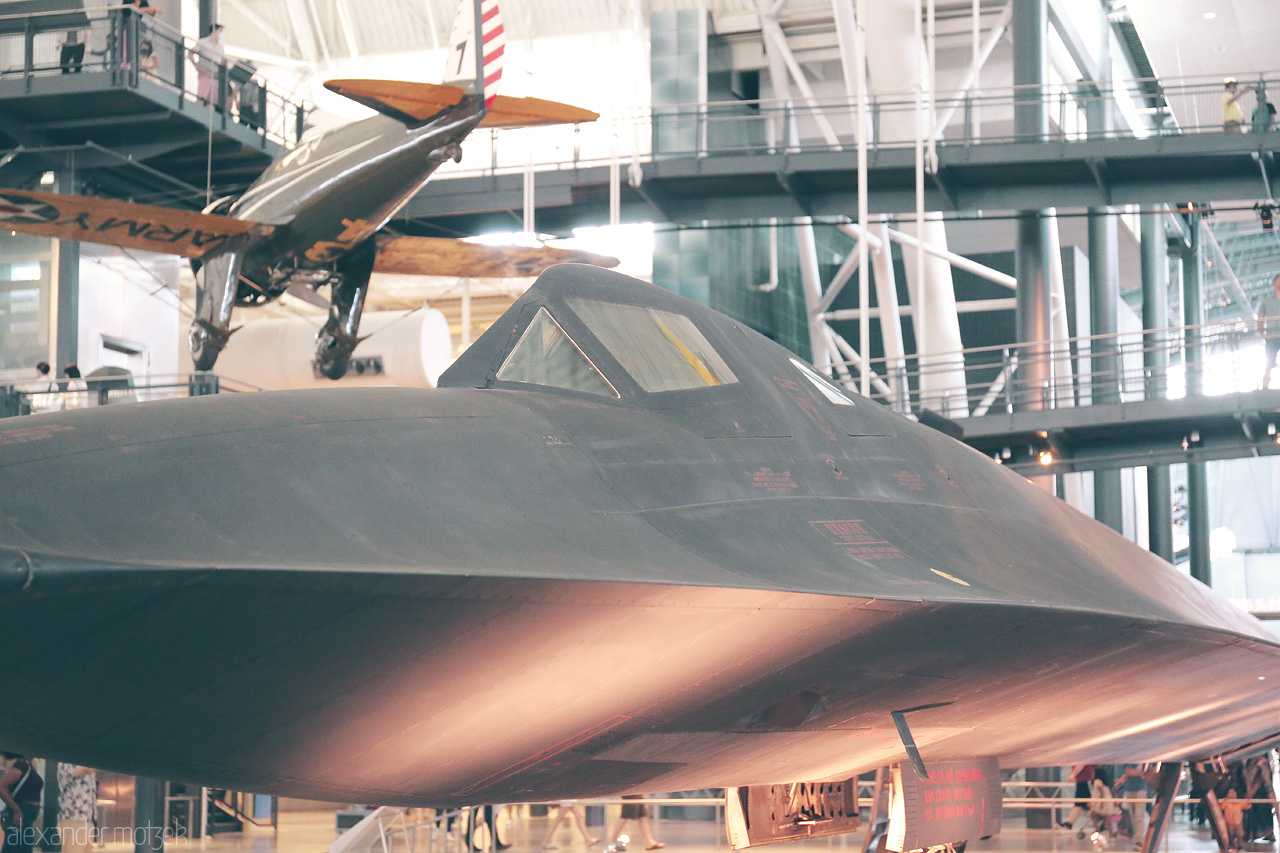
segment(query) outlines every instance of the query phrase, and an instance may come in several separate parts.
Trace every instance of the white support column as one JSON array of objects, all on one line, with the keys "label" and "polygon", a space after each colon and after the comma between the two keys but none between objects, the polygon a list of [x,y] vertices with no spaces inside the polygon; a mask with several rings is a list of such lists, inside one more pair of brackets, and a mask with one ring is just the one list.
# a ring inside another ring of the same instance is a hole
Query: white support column
[{"label": "white support column", "polygon": [[848,0],[832,0],[832,4],[846,95],[851,108],[850,113],[855,132],[860,140],[864,127],[859,121],[859,113],[856,100],[859,87],[860,72],[865,74],[865,63],[862,59],[862,52],[858,45],[858,29],[861,19],[860,11],[855,17],[854,4]]},{"label": "white support column", "polygon": [[[915,308],[912,318],[918,341],[925,341],[917,344],[920,403],[950,418],[968,417],[969,412],[964,387],[966,383],[955,293],[948,261],[917,248],[918,256],[924,256],[923,273],[909,269],[908,278]],[[946,245],[945,226],[939,214],[931,213],[925,217],[924,244]]]},{"label": "white support column", "polygon": [[893,394],[894,408],[904,415],[909,409],[910,391],[906,374],[905,349],[900,316],[895,272],[892,257],[888,226],[882,222],[869,229],[879,238],[880,246],[874,254],[874,275],[877,294],[877,303],[881,310],[879,322],[885,359],[885,369]]},{"label": "white support column", "polygon": [[313,27],[301,0],[285,0],[285,9],[290,23],[291,29],[302,59],[315,63],[318,59],[318,51]]},{"label": "white support column", "polygon": [[312,17],[315,23],[315,35],[326,63],[332,65],[332,59],[328,45],[327,38],[324,31],[324,23],[320,17],[314,0],[306,0]]},{"label": "white support column", "polygon": [[[765,53],[769,68],[770,80],[774,93],[774,100],[783,104],[788,115],[793,105],[788,72],[779,52],[771,47],[769,40],[764,38]],[[789,131],[784,117],[779,116],[776,121],[771,121],[769,126],[773,131],[774,139],[770,140],[771,144],[781,148],[785,147],[782,141],[788,138]],[[762,22],[772,14],[773,4],[768,0],[758,0],[759,15]],[[765,29],[762,23],[762,37]]]},{"label": "white support column", "polygon": [[[867,98],[866,52],[866,34],[863,22],[865,9],[863,0],[857,0],[857,16],[855,33],[857,114],[855,124],[857,138],[858,222],[865,227],[869,225],[868,179],[868,134],[869,118]],[[860,336],[859,351],[866,358],[870,351],[869,290],[868,263],[869,236],[857,241],[860,316],[859,325]],[[870,396],[870,371],[864,368],[861,372],[860,392],[864,396]]]},{"label": "white support column", "polygon": [[[971,66],[974,70],[971,91],[975,94],[980,94],[980,72],[984,62],[981,58],[981,0],[972,0],[971,11],[971,43],[972,49]],[[970,133],[973,139],[980,138],[980,117],[976,108],[971,111],[971,120]],[[935,126],[935,137],[941,136],[941,128]]]},{"label": "white support column", "polygon": [[832,360],[825,324],[819,310],[822,298],[822,287],[819,276],[816,242],[811,219],[805,216],[796,220],[795,230],[810,337],[813,364],[822,374],[830,376]]},{"label": "white support column", "polygon": [[360,55],[359,49],[350,15],[350,11],[347,5],[347,0],[335,0],[335,6],[348,48],[350,59],[358,59]]}]

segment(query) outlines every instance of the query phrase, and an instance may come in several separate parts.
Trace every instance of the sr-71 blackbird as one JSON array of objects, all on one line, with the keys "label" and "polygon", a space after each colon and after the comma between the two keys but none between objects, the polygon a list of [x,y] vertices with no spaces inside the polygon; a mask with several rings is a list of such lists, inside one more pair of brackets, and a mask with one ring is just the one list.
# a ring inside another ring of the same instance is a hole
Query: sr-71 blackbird
[{"label": "sr-71 blackbird", "polygon": [[2,748],[161,778],[324,800],[442,806],[842,779],[907,757],[892,717],[899,711],[926,762],[987,758],[1007,767],[1206,758],[1263,744],[1280,730],[1280,648],[1259,622],[1143,549],[964,445],[832,384],[788,352],[738,322],[656,287],[589,266],[554,266],[428,390],[358,389],[242,394],[36,415],[0,425],[0,584],[6,605],[3,674],[21,684],[0,706]]},{"label": "sr-71 blackbird", "polygon": [[[317,335],[316,366],[334,380],[344,374],[359,337],[359,324],[372,272],[472,276],[534,276],[552,263],[575,262],[614,266],[618,260],[586,252],[549,248],[498,248],[449,239],[389,235],[379,232],[446,160],[462,158],[460,144],[475,127],[533,126],[596,120],[595,112],[546,100],[488,95],[500,78],[505,38],[496,0],[484,0],[479,17],[468,0],[461,5],[449,43],[458,47],[449,61],[452,83],[444,85],[371,80],[333,80],[325,86],[382,114],[314,137],[273,164],[242,196],[219,199],[202,213],[81,196],[0,189],[0,222],[10,229],[60,238],[179,254],[191,258],[197,275],[197,300],[189,344],[196,369],[211,370],[230,336],[232,307],[262,305],[293,288],[299,291],[329,285],[329,319]],[[474,32],[481,19],[483,54],[476,60]]]}]

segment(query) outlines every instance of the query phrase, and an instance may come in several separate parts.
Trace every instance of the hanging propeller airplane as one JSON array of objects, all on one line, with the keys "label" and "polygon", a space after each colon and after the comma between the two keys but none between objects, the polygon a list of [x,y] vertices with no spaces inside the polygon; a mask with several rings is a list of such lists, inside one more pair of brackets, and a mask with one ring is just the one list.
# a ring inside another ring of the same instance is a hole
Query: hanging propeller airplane
[{"label": "hanging propeller airplane", "polygon": [[[197,277],[196,309],[189,340],[195,369],[212,370],[231,333],[232,308],[263,305],[292,290],[330,287],[329,317],[317,336],[316,364],[322,374],[334,380],[344,375],[359,337],[361,316],[372,272],[477,277],[534,276],[552,264],[570,262],[613,267],[618,259],[580,251],[543,247],[491,247],[454,239],[388,235],[381,230],[426,183],[441,163],[461,158],[461,143],[476,127],[528,127],[596,120],[596,112],[542,99],[489,94],[501,78],[505,37],[497,0],[485,0],[477,7],[467,0],[460,7],[449,41],[451,47],[445,84],[359,79],[331,80],[325,87],[377,111],[379,115],[312,137],[270,166],[241,196],[219,199],[199,213],[100,198],[9,189],[0,190],[0,221],[13,231],[176,254],[190,258]],[[480,30],[482,51],[475,51],[475,31]]]}]

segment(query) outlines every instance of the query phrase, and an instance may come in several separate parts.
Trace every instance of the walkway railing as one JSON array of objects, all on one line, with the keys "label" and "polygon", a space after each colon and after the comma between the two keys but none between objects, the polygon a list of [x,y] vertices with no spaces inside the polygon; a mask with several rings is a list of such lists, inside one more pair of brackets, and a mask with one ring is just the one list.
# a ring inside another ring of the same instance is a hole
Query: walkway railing
[{"label": "walkway railing", "polygon": [[68,379],[57,380],[57,389],[35,390],[32,383],[10,386],[0,386],[0,417],[178,398],[265,390],[253,384],[212,373],[199,373],[139,377],[124,375],[113,375],[85,378],[86,390],[68,389]]},{"label": "walkway railing", "polygon": [[[441,174],[458,176],[576,168],[608,164],[615,158],[644,161],[697,156],[851,151],[856,147],[857,107],[850,97],[785,102],[764,100],[667,105],[604,113],[599,121],[578,126],[490,131],[489,144],[465,144],[462,163],[441,167]],[[1244,125],[1228,127],[1223,123],[1223,78],[1140,79],[1099,88],[1092,84],[1053,85],[938,93],[936,110],[926,105],[926,137],[931,129],[941,147],[1017,141],[1069,143],[1103,139],[1145,138],[1203,134],[1280,132],[1272,126],[1266,104],[1280,99],[1280,72],[1271,72],[1239,82],[1245,94],[1237,101],[1245,116]],[[869,98],[869,142],[873,150],[913,147],[916,109],[914,95]],[[1013,133],[1013,110],[1029,103],[1043,105],[1050,121],[1047,135],[1029,138]],[[1103,131],[1090,116],[1110,107],[1115,113],[1114,129]]]},{"label": "walkway railing", "polygon": [[[93,75],[115,87],[137,89],[143,80],[182,94],[182,104],[193,110],[211,109],[215,126],[239,122],[280,145],[294,145],[304,130],[307,105],[293,101],[258,77],[249,65],[205,55],[200,45],[163,21],[127,5],[87,10],[81,7],[58,11],[0,16],[0,81],[22,79],[30,90],[35,79],[68,75]],[[209,77],[212,99],[201,99],[199,76]]]},{"label": "walkway railing", "polygon": [[[1262,384],[1264,345],[1250,325],[1236,321],[1010,345],[983,347],[897,360],[880,358],[867,361],[872,374],[872,397],[905,414],[918,414],[922,407],[951,418],[1151,399],[1179,398],[1190,395],[1216,395],[1256,389]],[[832,363],[839,378],[858,376],[858,362],[850,361]]]}]

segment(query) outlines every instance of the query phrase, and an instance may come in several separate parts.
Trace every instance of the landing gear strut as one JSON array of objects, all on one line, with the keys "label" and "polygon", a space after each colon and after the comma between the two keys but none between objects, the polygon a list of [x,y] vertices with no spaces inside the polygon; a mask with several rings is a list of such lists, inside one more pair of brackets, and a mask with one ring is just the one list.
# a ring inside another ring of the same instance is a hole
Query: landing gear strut
[{"label": "landing gear strut", "polygon": [[331,379],[338,380],[346,373],[352,352],[361,339],[358,335],[360,321],[376,254],[376,242],[371,238],[342,257],[336,264],[336,275],[332,281],[329,317],[325,325],[317,335],[316,364],[321,374]]},{"label": "landing gear strut", "polygon": [[230,324],[245,244],[243,239],[233,238],[215,253],[203,259],[196,271],[196,310],[189,336],[190,353],[197,371],[207,371],[213,368],[220,353],[225,346],[232,332]]}]

